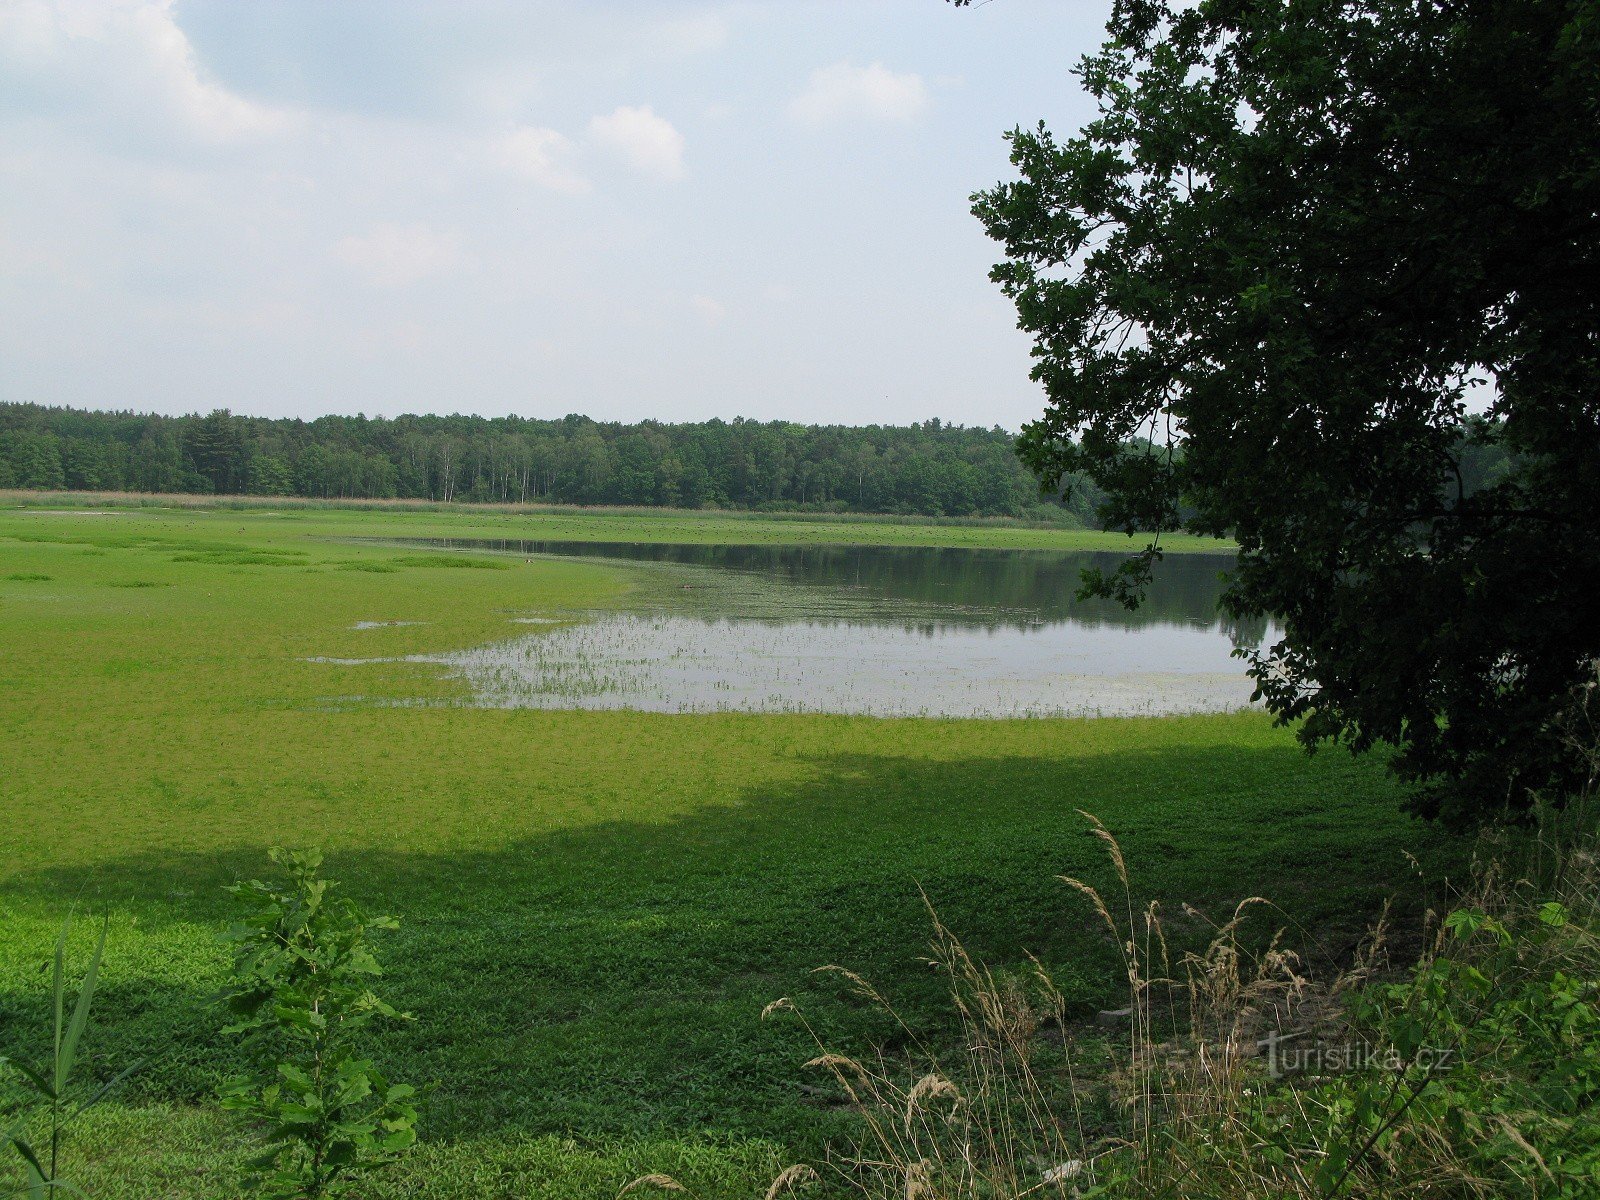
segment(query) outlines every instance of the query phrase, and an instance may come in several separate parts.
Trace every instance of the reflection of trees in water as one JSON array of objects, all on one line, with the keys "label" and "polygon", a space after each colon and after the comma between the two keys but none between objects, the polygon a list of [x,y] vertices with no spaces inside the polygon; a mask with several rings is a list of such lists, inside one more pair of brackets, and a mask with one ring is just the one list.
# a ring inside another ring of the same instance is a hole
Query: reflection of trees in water
[{"label": "reflection of trees in water", "polygon": [[1235,646],[1257,651],[1265,640],[1271,622],[1265,617],[1254,617],[1245,619],[1225,618],[1220,624]]},{"label": "reflection of trees in water", "polygon": [[[1140,628],[1155,625],[1177,625],[1216,629],[1241,647],[1258,648],[1269,626],[1265,618],[1238,622],[1218,613],[1223,572],[1231,566],[1230,555],[1171,555],[1159,565],[1142,606],[1130,612],[1112,600],[1075,598],[1085,568],[1113,569],[1126,557],[1120,553],[928,547],[661,544],[517,540],[425,539],[428,545],[708,567],[780,578],[802,586],[858,592],[865,598],[937,606],[937,618],[907,622],[887,612],[879,622],[923,629],[931,636],[942,625],[1029,629],[1066,620],[1084,627]],[[860,622],[861,614],[841,613],[839,620]]]}]

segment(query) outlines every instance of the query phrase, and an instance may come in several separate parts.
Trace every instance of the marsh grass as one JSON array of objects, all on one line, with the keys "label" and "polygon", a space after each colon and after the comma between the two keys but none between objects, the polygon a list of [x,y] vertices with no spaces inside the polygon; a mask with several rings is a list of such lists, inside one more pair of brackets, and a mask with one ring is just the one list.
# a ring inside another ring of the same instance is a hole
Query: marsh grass
[{"label": "marsh grass", "polygon": [[884,513],[832,513],[726,509],[694,509],[657,506],[463,503],[409,499],[284,497],[115,492],[42,492],[34,490],[0,489],[0,499],[25,503],[82,507],[166,507],[236,511],[277,510],[428,511],[459,513],[486,512],[521,514],[581,513],[646,517],[712,516],[731,520],[816,521],[886,524],[910,526],[1075,529],[1082,526],[1065,510],[1053,519],[1002,517],[900,515]]},{"label": "marsh grass", "polygon": [[[1588,796],[1563,811],[1547,813],[1536,832],[1488,834],[1463,887],[1421,917],[1420,948],[1403,968],[1392,964],[1388,913],[1375,923],[1349,960],[1326,974],[1310,970],[1279,931],[1263,943],[1244,934],[1252,909],[1272,910],[1262,897],[1246,898],[1218,925],[1186,907],[1184,915],[1209,927],[1198,949],[1176,950],[1159,904],[1138,905],[1119,842],[1095,816],[1083,814],[1114,867],[1118,888],[1109,894],[1074,877],[1061,877],[1118,948],[1127,983],[1126,1008],[1099,1014],[1112,1033],[1072,1021],[1070,1005],[1042,962],[1022,972],[995,972],[974,958],[929,905],[933,933],[927,965],[942,975],[961,1028],[954,1053],[923,1041],[880,991],[855,972],[827,966],[900,1026],[899,1051],[868,1056],[837,1053],[790,999],[775,1001],[762,1016],[797,1018],[819,1051],[806,1065],[823,1073],[862,1126],[855,1142],[824,1168],[838,1189],[884,1200],[1020,1200],[1024,1197],[1164,1197],[1411,1200],[1583,1198],[1600,1194],[1600,863]],[[1308,1070],[1280,1073],[1285,1042],[1320,1047]],[[1374,1057],[1348,1056],[1349,1047],[1371,1047]]]},{"label": "marsh grass", "polygon": [[[0,501],[23,511],[75,513],[86,518],[166,513],[259,518],[280,524],[358,530],[372,537],[383,524],[419,536],[504,532],[508,526],[538,531],[536,537],[618,541],[944,545],[1032,546],[1068,549],[1137,549],[1144,544],[1139,538],[1067,524],[1006,518],[926,517],[885,514],[832,514],[593,506],[461,504],[402,500],[319,500],[300,498],[0,490]],[[1233,543],[1181,533],[1162,535],[1163,550],[1170,553],[1227,551]]]},{"label": "marsh grass", "polygon": [[[208,1003],[228,974],[213,937],[230,919],[221,886],[256,872],[267,847],[318,838],[328,850],[329,870],[366,904],[404,917],[388,966],[393,994],[419,1021],[376,1034],[374,1061],[397,1076],[441,1082],[406,1172],[373,1184],[383,1200],[495,1197],[609,1200],[630,1177],[664,1170],[706,1200],[760,1196],[785,1163],[816,1160],[856,1120],[848,1106],[803,1090],[804,1029],[758,1015],[775,994],[793,995],[832,1044],[853,1052],[894,1030],[816,963],[845,962],[885,985],[928,1046],[951,1045],[940,979],[905,953],[924,940],[918,882],[976,959],[1015,965],[1027,945],[1045,960],[1074,1014],[1109,1004],[1120,958],[1100,927],[1059,918],[1052,869],[1110,888],[1111,873],[1062,797],[1072,796],[1115,828],[1130,863],[1162,862],[1162,891],[1221,906],[1253,887],[1319,928],[1368,912],[1404,871],[1395,845],[1455,853],[1404,818],[1380,763],[1323,755],[1309,760],[1262,715],[1092,721],[879,720],[838,716],[493,710],[448,704],[460,683],[414,662],[337,667],[302,658],[440,655],[505,637],[509,616],[624,607],[642,584],[630,570],[587,562],[510,560],[507,571],[388,567],[395,551],[349,540],[368,536],[666,536],[707,540],[838,537],[838,525],[722,520],[321,511],[286,513],[145,508],[112,514],[0,511],[0,800],[12,851],[0,871],[0,1050],[47,1026],[48,989],[37,971],[73,901],[114,911],[95,1017],[95,1079],[159,1045],[167,1053],[85,1117],[73,1141],[80,1184],[98,1200],[215,1200],[252,1149],[214,1110],[215,1085],[238,1067]],[[1056,545],[1069,532],[854,525],[859,538]],[[178,553],[302,550],[303,568],[170,561]],[[6,581],[9,572],[51,574],[49,585]],[[102,586],[131,578],[166,585],[142,590]]]},{"label": "marsh grass", "polygon": [[404,567],[504,570],[510,569],[510,564],[496,559],[455,554],[400,555],[391,560],[393,565]]}]

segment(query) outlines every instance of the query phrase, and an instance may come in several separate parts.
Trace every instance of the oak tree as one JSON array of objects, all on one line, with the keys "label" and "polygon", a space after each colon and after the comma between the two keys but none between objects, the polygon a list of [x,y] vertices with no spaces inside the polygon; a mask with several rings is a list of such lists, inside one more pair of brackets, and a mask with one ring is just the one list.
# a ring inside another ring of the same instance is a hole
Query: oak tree
[{"label": "oak tree", "polygon": [[[1048,410],[1024,433],[1023,455],[1048,484],[1080,471],[1106,492],[1104,518],[1131,533],[1182,529],[1236,538],[1240,551],[1222,603],[1235,618],[1275,616],[1284,634],[1251,663],[1261,698],[1309,746],[1332,741],[1363,750],[1387,743],[1423,814],[1468,817],[1570,787],[1582,763],[1567,744],[1560,717],[1600,651],[1600,4],[1587,0],[1120,0],[1104,47],[1077,68],[1099,114],[1075,136],[1060,139],[1043,125],[1009,134],[1017,178],[974,196],[975,212],[1005,251],[993,273],[1035,341],[1033,375],[1046,391]],[[1160,551],[1153,548],[1092,588],[1135,600]],[[1463,465],[1491,446],[1509,468],[1479,479]]]}]

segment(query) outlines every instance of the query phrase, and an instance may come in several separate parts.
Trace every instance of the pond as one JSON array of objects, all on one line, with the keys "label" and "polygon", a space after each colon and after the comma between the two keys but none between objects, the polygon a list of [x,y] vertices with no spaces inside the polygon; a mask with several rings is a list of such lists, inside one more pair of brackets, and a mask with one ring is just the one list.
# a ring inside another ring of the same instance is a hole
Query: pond
[{"label": "pond", "polygon": [[1112,602],[1075,600],[1083,567],[1113,568],[1121,555],[1054,551],[852,546],[693,545],[433,539],[408,542],[433,548],[604,559],[637,572],[641,586],[623,611],[508,615],[507,639],[468,650],[413,659],[446,666],[470,686],[475,704],[508,707],[633,709],[668,712],[822,712],[893,716],[988,717],[1127,715],[1231,710],[1248,705],[1252,686],[1234,649],[1256,647],[1273,632],[1265,623],[1242,629],[1219,618],[1216,607],[1229,555],[1172,555],[1161,564],[1146,604],[1133,613]]}]

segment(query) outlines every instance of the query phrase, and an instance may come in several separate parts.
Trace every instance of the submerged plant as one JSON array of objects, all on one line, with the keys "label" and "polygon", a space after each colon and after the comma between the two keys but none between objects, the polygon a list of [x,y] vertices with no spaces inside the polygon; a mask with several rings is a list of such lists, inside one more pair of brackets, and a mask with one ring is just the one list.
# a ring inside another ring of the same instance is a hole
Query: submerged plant
[{"label": "submerged plant", "polygon": [[226,1032],[247,1034],[258,1058],[255,1074],[231,1081],[223,1090],[223,1107],[263,1121],[268,1149],[252,1163],[251,1185],[270,1198],[296,1200],[343,1195],[364,1176],[395,1161],[417,1141],[418,1093],[411,1085],[392,1083],[355,1049],[356,1035],[373,1020],[410,1020],[376,995],[369,983],[382,972],[367,940],[373,931],[397,928],[393,917],[365,915],[350,899],[336,894],[337,883],[319,877],[321,852],[273,850],[270,858],[288,874],[286,883],[251,880],[228,889],[252,908],[225,936],[236,945],[233,978],[224,1000],[236,1019]]},{"label": "submerged plant", "polygon": [[[29,1100],[23,1111],[9,1122],[4,1131],[5,1143],[21,1161],[26,1186],[14,1195],[26,1195],[31,1200],[56,1197],[61,1190],[81,1195],[81,1190],[62,1178],[60,1158],[64,1134],[73,1121],[95,1105],[143,1064],[134,1064],[81,1099],[72,1100],[73,1077],[97,984],[110,922],[104,923],[68,1016],[65,961],[71,918],[61,926],[52,960],[53,1042],[47,1065],[30,1064],[14,1056],[0,1056],[0,1065],[13,1067],[22,1075]],[[30,1127],[41,1122],[45,1130],[37,1142],[30,1137]]]}]

